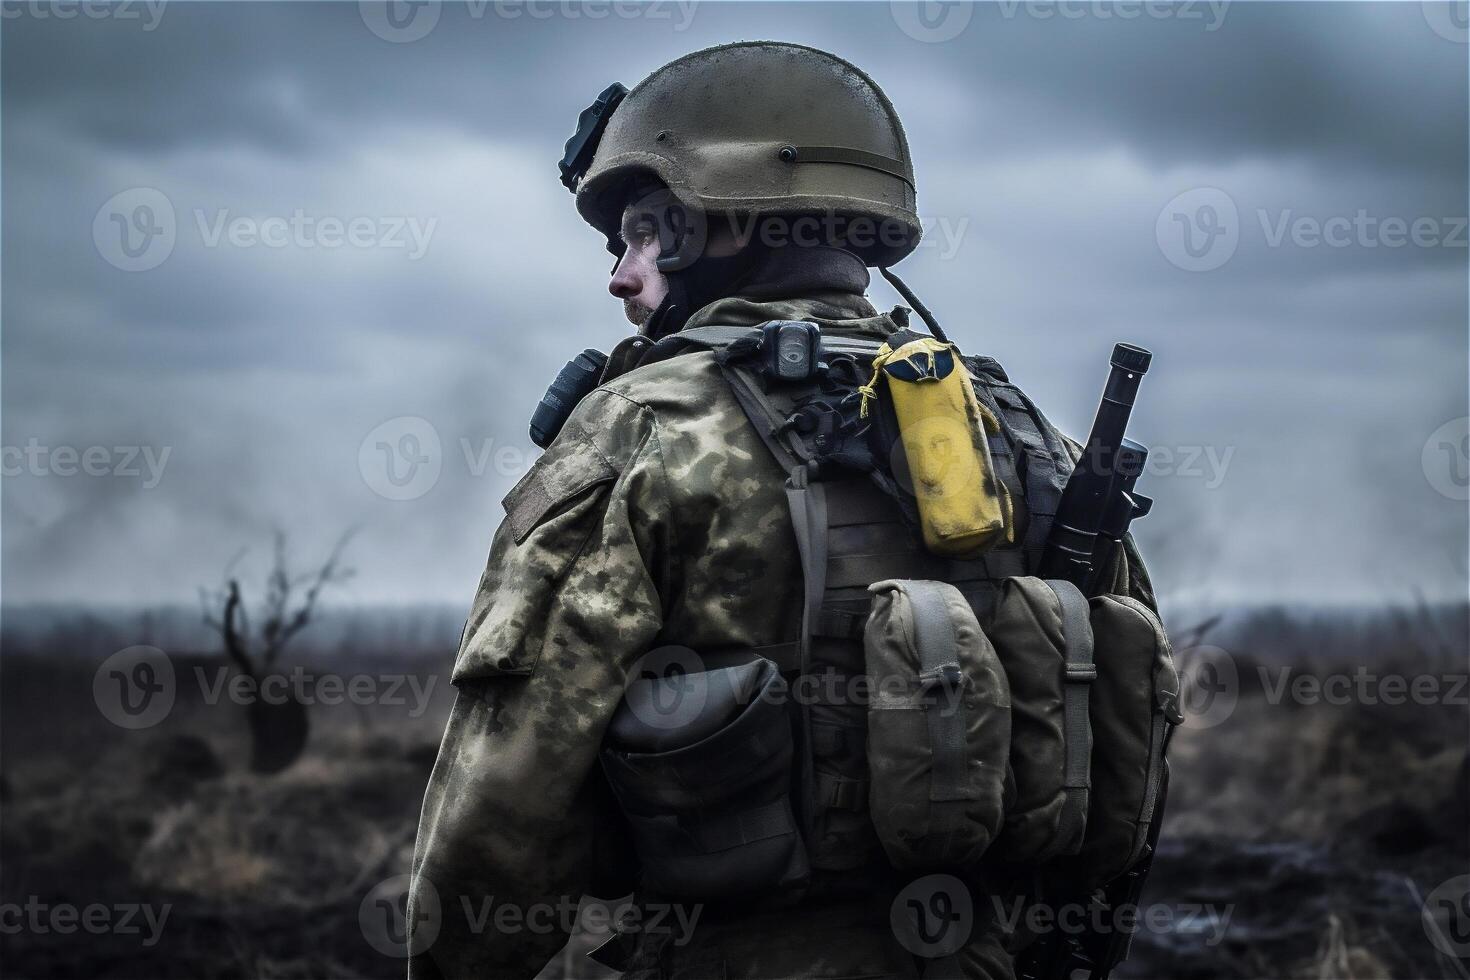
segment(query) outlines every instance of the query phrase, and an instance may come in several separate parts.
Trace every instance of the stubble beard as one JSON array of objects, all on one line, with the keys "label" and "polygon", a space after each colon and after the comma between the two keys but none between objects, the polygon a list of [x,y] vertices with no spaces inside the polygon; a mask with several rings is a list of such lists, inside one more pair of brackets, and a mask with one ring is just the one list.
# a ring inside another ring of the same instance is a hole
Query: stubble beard
[{"label": "stubble beard", "polygon": [[632,325],[642,328],[646,326],[653,316],[654,310],[647,307],[631,299],[625,299],[624,304],[625,315]]}]

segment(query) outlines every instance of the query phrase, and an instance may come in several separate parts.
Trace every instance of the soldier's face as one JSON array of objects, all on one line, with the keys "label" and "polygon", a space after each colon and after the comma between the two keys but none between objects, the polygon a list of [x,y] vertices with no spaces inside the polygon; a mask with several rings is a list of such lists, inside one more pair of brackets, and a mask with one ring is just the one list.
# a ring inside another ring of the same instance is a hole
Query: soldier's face
[{"label": "soldier's face", "polygon": [[626,248],[614,270],[608,287],[611,294],[622,301],[627,318],[635,325],[641,327],[645,325],[667,294],[669,286],[667,278],[657,269],[656,262],[661,248],[657,230],[647,212],[628,207],[624,213],[620,235]]}]

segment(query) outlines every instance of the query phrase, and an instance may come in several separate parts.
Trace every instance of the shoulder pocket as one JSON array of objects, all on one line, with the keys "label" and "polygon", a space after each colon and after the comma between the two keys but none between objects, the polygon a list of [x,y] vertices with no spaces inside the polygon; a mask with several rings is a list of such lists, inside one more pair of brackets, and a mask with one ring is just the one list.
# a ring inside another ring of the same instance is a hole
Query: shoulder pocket
[{"label": "shoulder pocket", "polygon": [[590,443],[568,432],[540,457],[530,470],[511,490],[502,501],[515,542],[518,546],[543,522],[568,502],[595,485],[615,480],[617,472],[606,458]]}]

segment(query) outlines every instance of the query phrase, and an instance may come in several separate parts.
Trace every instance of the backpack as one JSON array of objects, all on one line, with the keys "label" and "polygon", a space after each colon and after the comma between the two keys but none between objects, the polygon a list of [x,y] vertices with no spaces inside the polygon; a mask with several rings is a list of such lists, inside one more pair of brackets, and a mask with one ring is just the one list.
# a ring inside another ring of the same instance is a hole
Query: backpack
[{"label": "backpack", "polygon": [[[1126,593],[1087,598],[1073,585],[1034,576],[1075,457],[1071,447],[991,358],[965,358],[979,404],[1000,424],[984,437],[997,482],[1015,503],[1015,533],[974,559],[944,558],[925,550],[903,487],[903,454],[885,460],[898,436],[892,417],[874,418],[877,436],[854,445],[852,424],[829,380],[771,381],[753,363],[761,328],[713,326],[689,329],[657,342],[642,364],[694,350],[712,350],[734,397],[787,477],[786,491],[804,578],[802,628],[798,641],[752,654],[760,666],[715,663],[696,683],[707,712],[688,732],[648,731],[621,708],[604,743],[603,765],[633,828],[646,888],[669,897],[718,902],[772,892],[797,893],[880,866],[909,877],[948,872],[988,894],[1013,893],[1024,902],[1135,903],[1156,840],[1167,786],[1166,744],[1179,715],[1179,686],[1166,636],[1153,608]],[[1018,974],[1027,977],[1070,977],[1079,967],[1102,978],[1127,954],[1127,935],[1111,932],[1016,936]],[[880,349],[877,339],[826,334],[822,354],[859,377]],[[769,695],[783,684],[804,683],[812,695],[786,698],[787,711],[771,711]],[[1128,591],[1127,558],[1114,555],[1115,588]],[[636,681],[627,698],[650,697],[649,681]],[[864,697],[831,697],[866,680]],[[744,768],[710,763],[735,757],[751,759]]]}]

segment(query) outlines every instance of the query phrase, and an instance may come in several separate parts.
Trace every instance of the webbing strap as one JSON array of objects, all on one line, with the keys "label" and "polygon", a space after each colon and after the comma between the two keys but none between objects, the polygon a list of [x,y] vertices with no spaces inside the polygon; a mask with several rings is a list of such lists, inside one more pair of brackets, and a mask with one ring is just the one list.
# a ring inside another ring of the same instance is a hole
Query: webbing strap
[{"label": "webbing strap", "polygon": [[691,341],[693,345],[715,348],[723,347],[748,338],[758,338],[762,332],[757,328],[747,326],[711,325],[684,329],[670,336]]},{"label": "webbing strap", "polygon": [[1134,854],[1129,863],[1140,858],[1148,842],[1148,836],[1153,830],[1154,812],[1160,801],[1162,793],[1161,785],[1167,783],[1168,773],[1164,754],[1170,730],[1167,718],[1163,713],[1156,711],[1153,716],[1150,731],[1150,764],[1145,786],[1145,796],[1140,814],[1140,832],[1134,844]]},{"label": "webbing strap", "polygon": [[[926,691],[949,684],[957,691],[966,682],[960,666],[956,630],[945,600],[945,590],[954,588],[943,583],[928,581],[909,581],[905,585],[913,613],[916,645],[920,663],[920,685]],[[925,710],[932,754],[932,764],[929,795],[931,802],[973,798],[965,740],[968,718],[957,696],[932,699]]]},{"label": "webbing strap", "polygon": [[761,658],[772,661],[783,675],[800,671],[800,645],[796,641],[762,646],[722,648],[703,651],[700,655],[704,670],[711,670],[747,664]]},{"label": "webbing strap", "polygon": [[[802,564],[805,594],[803,607],[801,633],[798,639],[800,672],[803,676],[810,672],[813,627],[825,591],[827,550],[827,511],[824,485],[810,481],[806,465],[797,464],[792,467],[786,485],[788,504]],[[803,750],[800,757],[802,796],[802,815],[804,838],[809,844],[814,840],[817,812],[810,704],[799,703],[799,721]]]},{"label": "webbing strap", "polygon": [[787,800],[783,798],[754,808],[735,812],[722,812],[700,820],[688,830],[699,848],[704,853],[719,852],[753,842],[794,833],[796,828]]},{"label": "webbing strap", "polygon": [[1064,781],[1065,800],[1058,821],[1057,838],[1080,847],[1085,828],[1090,782],[1090,764],[1093,742],[1089,712],[1090,686],[1097,676],[1094,660],[1094,639],[1091,627],[1088,601],[1074,584],[1063,580],[1046,580],[1046,584],[1057,597],[1060,608],[1064,650],[1063,679],[1063,730],[1065,746]]},{"label": "webbing strap", "polygon": [[1053,479],[1056,464],[1040,426],[1025,407],[1013,405],[1010,400],[997,397],[997,403],[1002,405],[1001,420],[1010,429],[1024,452],[1025,501],[1030,518],[1023,544],[1029,568],[1037,567],[1062,493]]},{"label": "webbing strap", "polygon": [[811,482],[804,466],[793,469],[786,485],[786,493],[804,574],[804,595],[802,633],[799,640],[803,673],[807,669],[812,629],[818,617],[825,588],[825,570],[827,558],[825,487],[819,482]]}]

